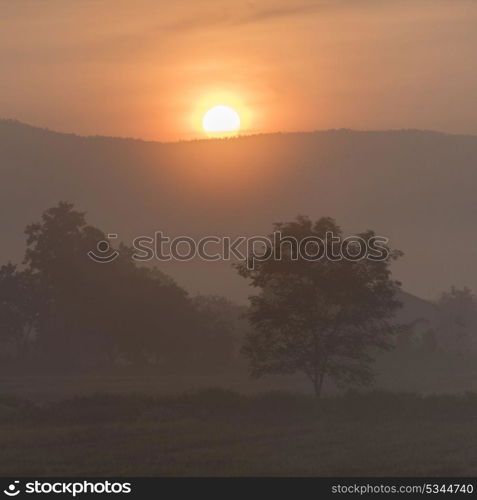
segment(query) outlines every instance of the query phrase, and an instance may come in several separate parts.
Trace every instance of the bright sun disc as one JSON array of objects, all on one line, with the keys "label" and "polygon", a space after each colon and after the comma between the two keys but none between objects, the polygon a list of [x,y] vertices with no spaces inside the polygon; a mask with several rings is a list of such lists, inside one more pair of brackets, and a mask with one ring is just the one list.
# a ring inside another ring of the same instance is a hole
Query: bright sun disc
[{"label": "bright sun disc", "polygon": [[239,130],[240,126],[240,118],[237,112],[229,106],[219,105],[208,110],[203,117],[202,125],[205,132],[215,134],[235,132]]}]

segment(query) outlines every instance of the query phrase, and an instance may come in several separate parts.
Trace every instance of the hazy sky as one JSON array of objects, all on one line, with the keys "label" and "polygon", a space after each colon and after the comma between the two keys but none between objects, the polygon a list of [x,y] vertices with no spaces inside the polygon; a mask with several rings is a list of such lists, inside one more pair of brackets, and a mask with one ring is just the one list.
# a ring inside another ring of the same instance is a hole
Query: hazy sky
[{"label": "hazy sky", "polygon": [[117,135],[163,140],[188,139],[201,136],[200,117],[209,105],[230,103],[241,113],[245,132],[263,132],[342,128],[370,129],[421,128],[454,132],[477,133],[477,0],[174,0],[0,0],[0,116],[60,130],[88,134]]}]

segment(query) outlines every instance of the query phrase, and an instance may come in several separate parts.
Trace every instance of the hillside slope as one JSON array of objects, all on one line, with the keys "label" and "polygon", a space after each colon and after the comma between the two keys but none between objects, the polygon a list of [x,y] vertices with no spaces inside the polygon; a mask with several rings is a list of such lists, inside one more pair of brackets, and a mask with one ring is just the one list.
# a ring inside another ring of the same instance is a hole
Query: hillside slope
[{"label": "hillside slope", "polygon": [[[453,284],[477,288],[477,234],[475,227],[477,208],[477,137],[417,131],[358,132],[345,130],[304,133],[259,135],[223,140],[209,140],[166,144],[127,139],[77,136],[57,133],[6,120],[0,120],[0,226],[2,233],[0,260],[21,260],[24,247],[23,229],[26,224],[38,219],[42,211],[60,200],[70,201],[88,214],[88,220],[107,232],[115,232],[127,243],[133,237],[161,230],[170,235],[250,235],[270,232],[272,222],[291,219],[300,213],[316,218],[325,215],[335,217],[347,232],[371,228],[390,239],[392,245],[403,250],[406,255],[395,267],[395,275],[402,280],[406,289],[421,296],[430,297]],[[193,291],[216,292],[243,299],[249,291],[227,263],[204,263],[169,263],[161,267]]]}]

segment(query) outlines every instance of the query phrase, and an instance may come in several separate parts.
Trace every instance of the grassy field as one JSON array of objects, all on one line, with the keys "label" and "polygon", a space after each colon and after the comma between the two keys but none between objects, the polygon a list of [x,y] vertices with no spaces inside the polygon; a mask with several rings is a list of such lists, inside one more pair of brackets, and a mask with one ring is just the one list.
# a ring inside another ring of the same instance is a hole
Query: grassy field
[{"label": "grassy field", "polygon": [[40,403],[7,397],[0,398],[0,475],[167,476],[409,476],[477,475],[477,395],[421,397],[407,394],[373,393],[326,399],[319,403],[309,396],[278,393],[245,396],[234,392],[216,389],[175,396],[119,395],[84,396]]}]

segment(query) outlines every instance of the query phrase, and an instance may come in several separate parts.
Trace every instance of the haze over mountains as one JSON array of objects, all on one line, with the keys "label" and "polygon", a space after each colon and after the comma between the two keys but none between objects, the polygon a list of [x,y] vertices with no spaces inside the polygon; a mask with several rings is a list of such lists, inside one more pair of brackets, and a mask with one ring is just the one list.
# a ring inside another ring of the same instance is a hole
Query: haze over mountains
[{"label": "haze over mountains", "polygon": [[[24,249],[23,230],[26,224],[39,219],[43,210],[62,200],[73,202],[78,210],[87,211],[87,220],[108,233],[118,233],[121,240],[129,244],[132,238],[161,230],[169,236],[252,235],[270,233],[273,222],[290,220],[300,213],[315,218],[331,215],[348,233],[370,228],[390,239],[391,245],[404,251],[405,255],[394,267],[396,278],[402,280],[404,289],[425,298],[432,298],[452,285],[468,286],[477,291],[477,233],[475,225],[477,209],[477,137],[411,130],[401,131],[363,132],[344,130],[247,136],[231,139],[168,143],[145,142],[140,140],[99,137],[85,137],[48,131],[8,120],[0,120],[0,226],[2,230],[0,261],[21,261]],[[159,266],[192,292],[219,293],[241,301],[251,292],[227,262],[159,263]]]}]

